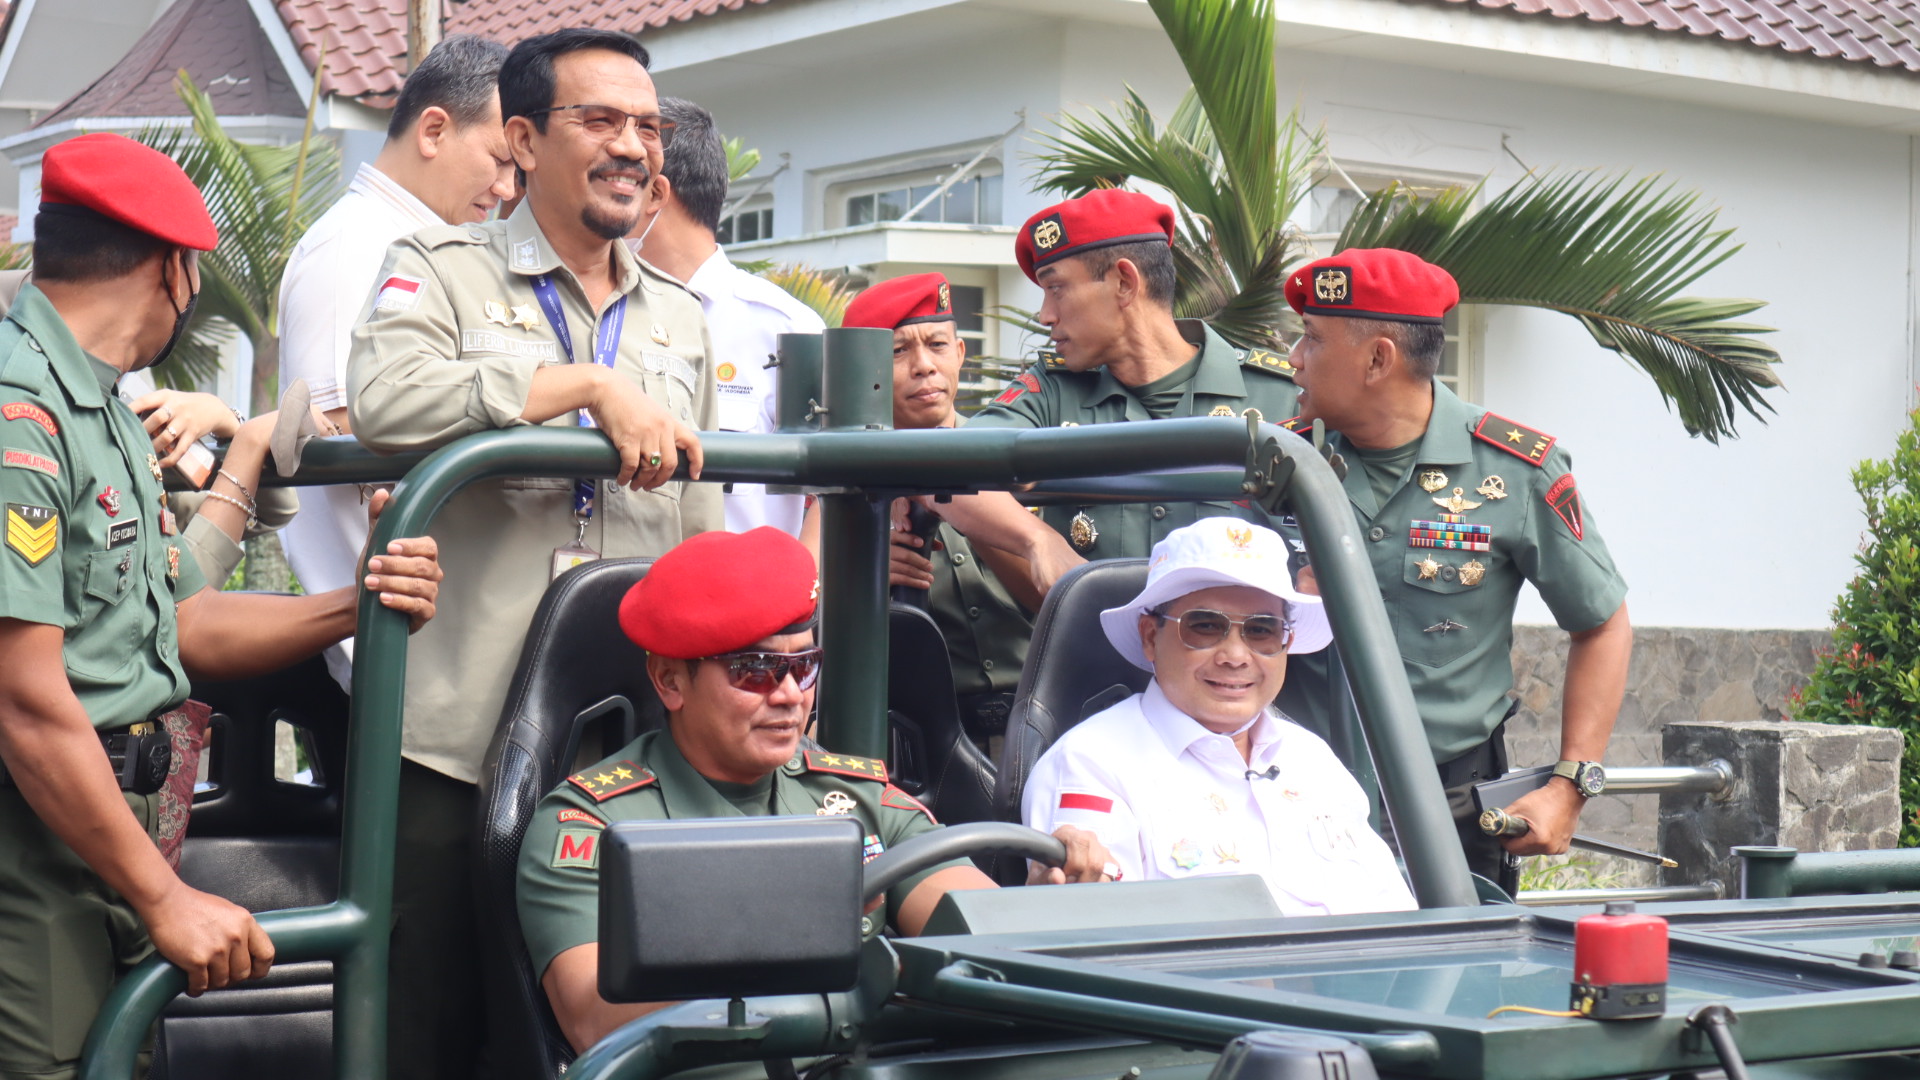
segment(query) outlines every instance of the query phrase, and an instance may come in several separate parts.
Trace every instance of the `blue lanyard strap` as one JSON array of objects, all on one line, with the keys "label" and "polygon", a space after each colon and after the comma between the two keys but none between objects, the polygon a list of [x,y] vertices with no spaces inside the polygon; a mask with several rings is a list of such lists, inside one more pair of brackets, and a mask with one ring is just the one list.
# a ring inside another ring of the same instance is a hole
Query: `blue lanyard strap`
[{"label": "blue lanyard strap", "polygon": [[[615,366],[623,327],[627,296],[621,295],[607,310],[596,327],[593,361],[612,370]],[[531,279],[537,299],[570,363],[576,362],[570,331],[557,289],[549,275],[540,273]],[[595,483],[582,480],[576,485],[574,507],[575,515],[583,523],[593,517]],[[576,423],[582,427],[595,427],[594,422],[586,409],[579,409]]]}]

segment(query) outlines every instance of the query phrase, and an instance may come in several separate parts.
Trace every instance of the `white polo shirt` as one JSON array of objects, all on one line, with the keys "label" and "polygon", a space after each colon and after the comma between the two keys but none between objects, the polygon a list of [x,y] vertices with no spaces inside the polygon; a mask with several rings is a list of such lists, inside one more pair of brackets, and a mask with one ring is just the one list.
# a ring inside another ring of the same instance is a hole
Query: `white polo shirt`
[{"label": "white polo shirt", "polygon": [[1412,909],[1417,906],[1387,844],[1370,828],[1366,794],[1323,740],[1270,709],[1253,721],[1250,760],[1243,760],[1230,735],[1216,734],[1174,708],[1157,683],[1070,729],[1036,763],[1023,793],[1025,823],[1046,833],[1067,824],[1093,831],[1112,852],[1126,880],[1176,879],[1209,875],[1259,874],[1285,915],[1334,914]]},{"label": "white polo shirt", "polygon": [[[715,250],[686,283],[702,303],[710,333],[721,430],[735,432],[773,432],[778,371],[765,365],[777,354],[779,333],[822,333],[825,324],[818,314],[774,283],[734,266],[723,251]],[[762,484],[736,484],[723,501],[727,530],[737,532],[768,524],[798,536],[804,509],[802,495],[769,495]]]},{"label": "white polo shirt", "polygon": [[[312,392],[312,404],[323,411],[346,407],[346,373],[350,333],[365,312],[390,244],[422,228],[445,223],[406,188],[369,164],[362,164],[343,196],[301,238],[288,261],[280,289],[280,376],[282,387],[304,378]],[[289,563],[308,594],[355,584],[357,560],[367,538],[366,509],[355,484],[302,489],[302,510],[284,530],[283,543]],[[344,688],[350,686],[351,639],[326,650],[329,670]]]}]

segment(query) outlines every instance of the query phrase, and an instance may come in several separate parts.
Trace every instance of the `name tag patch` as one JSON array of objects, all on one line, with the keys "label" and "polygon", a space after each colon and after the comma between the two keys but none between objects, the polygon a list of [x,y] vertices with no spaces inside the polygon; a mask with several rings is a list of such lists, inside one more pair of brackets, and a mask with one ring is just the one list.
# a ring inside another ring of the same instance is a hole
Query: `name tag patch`
[{"label": "name tag patch", "polygon": [[645,351],[642,355],[643,368],[649,373],[668,375],[681,383],[685,389],[692,393],[698,380],[698,374],[689,362],[677,356],[653,351]]},{"label": "name tag patch", "polygon": [[139,523],[138,519],[131,519],[127,521],[114,523],[109,526],[108,533],[107,549],[111,550],[132,543],[137,539]]},{"label": "name tag patch", "polygon": [[501,332],[479,329],[469,329],[462,332],[461,345],[462,352],[495,352],[537,359],[550,364],[558,360],[557,345],[551,341],[530,341],[511,337]]},{"label": "name tag patch", "polygon": [[58,477],[60,470],[58,462],[31,452],[7,448],[0,462],[5,467],[23,469],[40,472],[51,477]]}]

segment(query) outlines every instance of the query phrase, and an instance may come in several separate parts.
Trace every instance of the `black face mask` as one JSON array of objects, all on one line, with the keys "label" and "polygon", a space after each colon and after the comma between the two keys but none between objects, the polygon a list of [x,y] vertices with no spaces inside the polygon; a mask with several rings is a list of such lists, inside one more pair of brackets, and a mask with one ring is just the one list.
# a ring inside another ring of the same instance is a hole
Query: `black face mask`
[{"label": "black face mask", "polygon": [[[144,367],[149,369],[157,366],[167,360],[177,345],[195,310],[200,293],[196,290],[190,294],[184,308],[176,308],[176,320],[169,338]],[[163,271],[163,283],[167,290],[170,307],[173,303],[171,287],[171,282]]]}]

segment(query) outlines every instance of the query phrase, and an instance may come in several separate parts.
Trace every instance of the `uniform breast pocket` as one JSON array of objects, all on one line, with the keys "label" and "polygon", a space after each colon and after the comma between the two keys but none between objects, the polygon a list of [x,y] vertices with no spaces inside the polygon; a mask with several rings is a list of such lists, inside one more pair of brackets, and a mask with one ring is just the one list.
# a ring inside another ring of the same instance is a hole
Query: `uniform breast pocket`
[{"label": "uniform breast pocket", "polygon": [[119,549],[95,552],[87,556],[82,628],[70,635],[64,649],[67,668],[76,674],[107,678],[131,662],[140,641],[145,604],[127,599],[139,590],[140,575],[146,572],[133,545]]},{"label": "uniform breast pocket", "polygon": [[696,388],[701,380],[701,371],[691,361],[671,353],[656,351],[648,351],[643,354],[643,369],[642,388],[677,420],[691,428],[697,426],[693,410],[696,397]]},{"label": "uniform breast pocket", "polygon": [[1472,625],[1478,618],[1468,614],[1474,606],[1468,594],[1481,587],[1486,573],[1488,554],[1436,549],[1411,549],[1405,554],[1402,583],[1397,592],[1395,631],[1403,657],[1413,662],[1438,667],[1461,657],[1477,640],[1476,636],[1492,628]]}]

